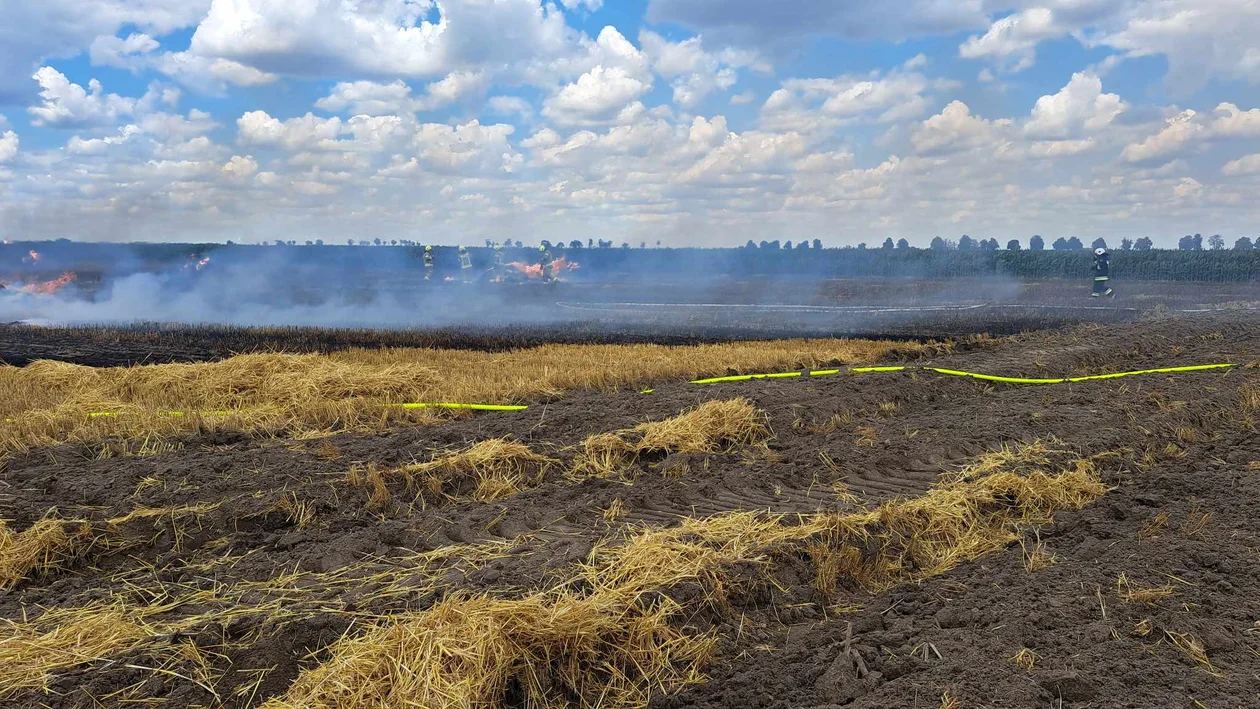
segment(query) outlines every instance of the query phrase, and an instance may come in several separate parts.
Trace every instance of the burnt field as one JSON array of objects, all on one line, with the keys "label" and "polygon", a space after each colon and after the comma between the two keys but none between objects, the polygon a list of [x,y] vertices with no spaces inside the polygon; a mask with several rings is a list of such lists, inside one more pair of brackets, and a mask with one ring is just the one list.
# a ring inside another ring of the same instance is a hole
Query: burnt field
[{"label": "burnt field", "polygon": [[[176,321],[162,321],[173,312],[142,308],[125,311],[98,306],[93,300],[29,298],[9,311],[10,324],[0,324],[0,361],[19,366],[43,358],[96,366],[213,360],[248,352],[333,352],[349,348],[427,347],[498,351],[549,344],[604,344],[653,343],[675,345],[802,337],[864,337],[910,339],[964,339],[976,335],[1000,336],[1083,323],[1123,323],[1177,315],[1196,317],[1216,311],[1251,309],[1260,304],[1260,288],[1253,283],[1216,284],[1164,282],[1119,283],[1121,298],[1098,301],[1087,297],[1089,283],[1058,280],[1019,283],[1007,280],[836,279],[805,282],[781,279],[656,281],[644,283],[489,284],[417,283],[414,277],[382,276],[360,292],[337,293],[311,285],[243,295],[226,292],[211,310],[193,308]],[[321,324],[275,326],[274,322]]]},{"label": "burnt field", "polygon": [[[825,340],[694,345],[555,345],[513,350],[510,336],[463,350],[346,350],[347,345],[421,345],[433,333],[398,333],[374,343],[368,333],[262,333],[287,349],[330,353],[230,356],[205,344],[243,331],[207,330],[179,358],[221,361],[114,369],[50,362],[0,369],[0,585],[0,704],[16,707],[563,707],[1050,707],[1255,706],[1260,700],[1260,516],[1260,316],[1242,310],[1199,314],[1140,313],[1105,322],[958,341]],[[1028,377],[1070,377],[1209,363],[1235,368],[1039,386],[980,381],[919,370],[862,373],[860,366],[906,365]],[[390,402],[475,400],[530,408],[487,414],[386,412]],[[188,332],[46,330],[131,344],[155,352]],[[698,385],[688,380],[722,374],[835,369],[832,375]],[[1189,309],[1211,301],[1198,291],[1164,308]]]}]

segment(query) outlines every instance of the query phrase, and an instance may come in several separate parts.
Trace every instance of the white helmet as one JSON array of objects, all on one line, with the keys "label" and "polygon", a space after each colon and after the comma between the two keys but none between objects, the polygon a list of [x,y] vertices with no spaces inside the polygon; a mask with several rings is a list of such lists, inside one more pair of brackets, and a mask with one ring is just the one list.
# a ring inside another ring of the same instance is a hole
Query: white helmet
[{"label": "white helmet", "polygon": [[1097,248],[1093,251],[1095,256],[1103,256],[1107,254],[1106,249],[1102,248]]}]

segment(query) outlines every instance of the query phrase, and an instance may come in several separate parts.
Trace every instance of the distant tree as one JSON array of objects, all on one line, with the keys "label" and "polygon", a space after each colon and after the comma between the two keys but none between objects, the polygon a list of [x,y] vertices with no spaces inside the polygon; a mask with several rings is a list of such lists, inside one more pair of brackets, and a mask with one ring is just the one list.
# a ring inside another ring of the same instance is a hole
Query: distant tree
[{"label": "distant tree", "polygon": [[588,238],[587,247],[590,248],[594,248],[594,243],[593,239]]},{"label": "distant tree", "polygon": [[769,250],[769,242],[764,240],[759,242],[758,248],[761,250]]},{"label": "distant tree", "polygon": [[655,243],[655,248],[660,248],[661,246],[661,241],[659,240],[658,239]]},{"label": "distant tree", "polygon": [[1153,247],[1153,241],[1148,237],[1139,237],[1134,243],[1135,250],[1142,251],[1150,251]]},{"label": "distant tree", "polygon": [[895,244],[891,237],[887,237],[882,244],[881,248],[885,250],[892,250],[895,248]]},{"label": "distant tree", "polygon": [[1071,236],[1067,241],[1067,245],[1069,249],[1076,250],[1080,250],[1085,248],[1081,240],[1075,236]]},{"label": "distant tree", "polygon": [[373,240],[373,244],[377,246],[381,246],[381,240],[380,238],[376,238],[374,239]]},{"label": "distant tree", "polygon": [[931,241],[929,247],[932,250],[943,250],[947,249],[946,242],[939,236],[935,236]]},{"label": "distant tree", "polygon": [[792,250],[793,248],[793,243],[791,240],[787,240],[783,245],[783,249],[786,250]]},{"label": "distant tree", "polygon": [[1012,239],[1007,242],[1006,249],[1009,251],[1021,251],[1021,245],[1018,239]]},{"label": "distant tree", "polygon": [[630,244],[628,242],[624,242],[620,245],[622,249],[628,249],[630,248]]},{"label": "distant tree", "polygon": [[569,244],[569,248],[574,249],[580,249],[584,246],[581,241],[577,239],[573,239]]},{"label": "distant tree", "polygon": [[990,238],[989,240],[982,242],[983,246],[983,250],[990,251],[997,251],[1000,247],[999,243],[996,238]]},{"label": "distant tree", "polygon": [[359,246],[370,246],[371,244],[372,243],[367,240],[359,240],[358,243]]},{"label": "distant tree", "polygon": [[1194,240],[1192,235],[1185,235],[1178,240],[1178,250],[1194,250]]},{"label": "distant tree", "polygon": [[518,248],[522,248],[524,243],[520,240],[516,240],[515,243],[515,247]]},{"label": "distant tree", "polygon": [[392,246],[397,246],[399,241],[391,239],[390,244]]},{"label": "distant tree", "polygon": [[321,239],[316,239],[315,241],[315,245],[321,247],[325,245],[323,240]]},{"label": "distant tree", "polygon": [[807,250],[809,247],[809,242],[805,240],[801,240],[803,241],[798,242],[796,246],[796,250],[800,251],[801,250]]},{"label": "distant tree", "polygon": [[1133,242],[1130,238],[1126,237],[1122,239],[1120,249],[1123,251],[1131,251],[1133,248]]},{"label": "distant tree", "polygon": [[1029,245],[1029,250],[1034,251],[1040,251],[1044,250],[1044,239],[1039,235],[1035,235],[1030,238]]},{"label": "distant tree", "polygon": [[305,243],[306,246],[311,246],[313,245],[313,241],[309,240],[306,240]]},{"label": "distant tree", "polygon": [[354,246],[355,244],[355,240],[353,239],[348,239],[347,241],[347,245],[350,246]]},{"label": "distant tree", "polygon": [[824,247],[820,239],[815,238],[812,243],[812,248],[815,250],[820,250]]},{"label": "distant tree", "polygon": [[965,251],[973,250],[976,246],[975,242],[968,234],[963,234],[958,241],[958,250]]},{"label": "distant tree", "polygon": [[753,250],[757,248],[757,244],[753,240],[749,239],[745,245],[744,248],[749,250]]},{"label": "distant tree", "polygon": [[1203,250],[1203,237],[1198,233],[1193,235],[1192,242],[1193,250],[1199,251]]},{"label": "distant tree", "polygon": [[1236,240],[1233,249],[1239,251],[1246,251],[1253,250],[1255,247],[1251,238],[1244,236]]},{"label": "distant tree", "polygon": [[1099,249],[1097,248],[1107,249],[1108,247],[1105,239],[1100,237],[1094,240],[1091,245],[1091,249]]},{"label": "distant tree", "polygon": [[1223,237],[1219,234],[1214,234],[1207,239],[1210,250],[1221,250],[1225,248],[1225,242]]},{"label": "distant tree", "polygon": [[284,240],[277,239],[275,240],[274,241],[274,245],[277,246],[282,246],[286,245]]},{"label": "distant tree", "polygon": [[859,250],[867,250],[867,246],[866,242],[861,242],[855,247]]},{"label": "distant tree", "polygon": [[1058,237],[1052,244],[1052,249],[1057,251],[1066,250],[1070,248],[1067,240],[1062,237]]},{"label": "distant tree", "polygon": [[646,241],[642,241],[639,248],[642,249],[646,249],[647,245]]},{"label": "distant tree", "polygon": [[895,245],[898,250],[904,250],[909,249],[909,242],[904,238],[900,238]]}]

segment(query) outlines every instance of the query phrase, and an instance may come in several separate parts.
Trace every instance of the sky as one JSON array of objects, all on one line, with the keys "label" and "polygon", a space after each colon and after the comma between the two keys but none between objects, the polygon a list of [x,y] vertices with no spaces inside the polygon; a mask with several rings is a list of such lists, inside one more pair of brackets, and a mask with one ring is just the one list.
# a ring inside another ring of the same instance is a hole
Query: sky
[{"label": "sky", "polygon": [[1260,0],[792,0],[203,0],[0,0],[0,238],[108,241],[226,241],[406,239],[427,243],[595,239],[680,246],[730,246],[748,241],[818,239],[833,246],[902,238],[923,246],[934,236],[1028,240],[1029,235],[1151,239],[1166,247],[1186,233],[1256,236],[1260,210]]}]

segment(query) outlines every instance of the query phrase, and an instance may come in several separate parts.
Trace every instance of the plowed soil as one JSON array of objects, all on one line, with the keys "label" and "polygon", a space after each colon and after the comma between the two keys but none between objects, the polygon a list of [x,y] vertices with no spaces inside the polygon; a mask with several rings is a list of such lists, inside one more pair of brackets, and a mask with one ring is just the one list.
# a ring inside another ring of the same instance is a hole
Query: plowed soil
[{"label": "plowed soil", "polygon": [[[1260,386],[1260,318],[1236,314],[1032,333],[935,360],[936,366],[1016,376],[1070,376],[1185,364],[1233,362],[1248,368],[1037,387],[1002,385],[913,371],[701,386],[662,381],[652,393],[577,393],[533,404],[525,412],[455,417],[439,426],[298,442],[228,438],[182,440],[179,450],[141,457],[96,460],[71,445],[8,459],[0,470],[0,517],[22,530],[54,510],[62,517],[87,519],[108,539],[59,570],[0,593],[0,619],[36,619],[44,610],[113,602],[174,606],[153,618],[181,626],[160,651],[151,647],[52,673],[47,691],[29,690],[6,700],[11,707],[129,706],[139,700],[170,706],[253,706],[284,691],[299,671],[320,661],[329,643],[373,617],[425,608],[452,591],[482,591],[507,597],[554,584],[598,542],[636,528],[737,509],[789,513],[835,510],[916,495],[979,455],[1015,444],[1047,439],[1082,456],[1099,455],[1110,492],[1100,502],[1025,535],[1029,550],[1040,542],[1055,562],[1031,572],[1019,545],[916,586],[877,595],[850,594],[839,603],[786,603],[811,596],[808,579],[781,595],[745,599],[736,614],[704,616],[725,638],[706,682],[652,702],[654,707],[941,707],[1092,707],[1260,707],[1260,412],[1243,400]],[[673,416],[703,401],[744,397],[770,417],[770,445],[717,455],[648,457],[623,478],[574,480],[564,474],[583,438]],[[350,482],[351,471],[385,470],[498,436],[512,438],[558,460],[537,486],[492,502],[462,500],[422,503],[401,484],[388,483],[386,496]],[[1172,594],[1150,603],[1123,599],[1126,590],[1166,586]],[[1199,642],[1210,665],[1191,659],[1173,641]],[[206,657],[201,675],[177,648],[191,644]],[[1030,669],[1012,660],[1024,648],[1036,655]],[[284,611],[223,613],[224,609],[258,609],[272,603]]]}]

